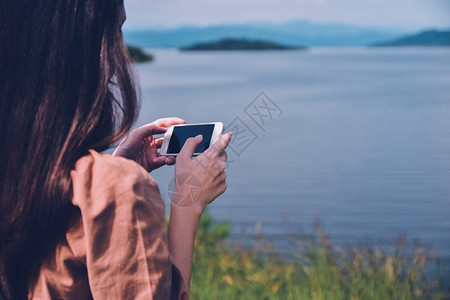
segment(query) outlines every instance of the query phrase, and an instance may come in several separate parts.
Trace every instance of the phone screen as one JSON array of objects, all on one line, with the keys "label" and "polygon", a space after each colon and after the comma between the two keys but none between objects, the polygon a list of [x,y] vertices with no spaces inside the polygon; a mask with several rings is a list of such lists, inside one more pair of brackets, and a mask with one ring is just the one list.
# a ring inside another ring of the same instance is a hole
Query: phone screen
[{"label": "phone screen", "polygon": [[168,147],[167,154],[178,154],[181,150],[187,139],[191,137],[194,137],[200,134],[203,136],[203,140],[197,147],[194,153],[201,153],[209,148],[212,136],[214,129],[214,124],[206,124],[202,125],[197,125],[175,126],[173,129],[172,135]]}]

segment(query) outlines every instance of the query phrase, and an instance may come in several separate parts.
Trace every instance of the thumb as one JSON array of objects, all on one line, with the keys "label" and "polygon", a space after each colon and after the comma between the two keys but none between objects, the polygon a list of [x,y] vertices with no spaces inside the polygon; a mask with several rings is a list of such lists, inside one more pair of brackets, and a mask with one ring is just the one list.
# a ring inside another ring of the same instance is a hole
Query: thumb
[{"label": "thumb", "polygon": [[152,123],[148,124],[133,130],[130,134],[133,138],[138,139],[144,139],[155,134],[161,134],[166,133],[167,129]]},{"label": "thumb", "polygon": [[185,143],[178,156],[179,158],[184,159],[188,158],[192,158],[194,152],[196,148],[201,142],[203,139],[202,135],[198,135],[194,138],[191,138],[187,139]]}]

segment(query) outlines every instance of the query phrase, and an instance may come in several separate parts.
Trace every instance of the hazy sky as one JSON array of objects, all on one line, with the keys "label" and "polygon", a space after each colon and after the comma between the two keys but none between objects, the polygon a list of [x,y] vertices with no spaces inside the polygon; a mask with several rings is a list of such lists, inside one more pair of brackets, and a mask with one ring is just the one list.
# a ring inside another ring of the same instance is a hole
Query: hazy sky
[{"label": "hazy sky", "polygon": [[127,13],[127,21],[124,28],[167,27],[173,27],[181,25],[200,25],[242,23],[253,21],[273,22],[277,23],[297,19],[303,19],[318,22],[340,22],[363,25],[392,26],[413,29],[428,27],[439,27],[450,28],[450,0],[125,0]]}]

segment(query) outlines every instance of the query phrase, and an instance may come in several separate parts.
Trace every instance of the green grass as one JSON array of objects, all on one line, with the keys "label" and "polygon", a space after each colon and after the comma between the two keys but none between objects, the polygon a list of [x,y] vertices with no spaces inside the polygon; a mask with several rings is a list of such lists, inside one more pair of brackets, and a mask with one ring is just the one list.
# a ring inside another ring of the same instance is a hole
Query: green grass
[{"label": "green grass", "polygon": [[[227,223],[217,223],[207,214],[202,217],[196,241],[191,286],[191,299],[328,299],[332,300],[373,299],[450,299],[448,291],[444,285],[442,278],[443,268],[437,258],[430,258],[422,246],[415,247],[414,253],[409,255],[402,253],[402,244],[398,245],[394,254],[388,255],[373,247],[343,249],[331,243],[328,237],[321,231],[321,226],[317,226],[316,237],[298,239],[298,253],[291,259],[282,258],[267,242],[264,250],[249,250],[236,245],[232,247],[225,243],[231,230],[231,225]],[[432,263],[437,274],[432,277],[426,271]]]}]

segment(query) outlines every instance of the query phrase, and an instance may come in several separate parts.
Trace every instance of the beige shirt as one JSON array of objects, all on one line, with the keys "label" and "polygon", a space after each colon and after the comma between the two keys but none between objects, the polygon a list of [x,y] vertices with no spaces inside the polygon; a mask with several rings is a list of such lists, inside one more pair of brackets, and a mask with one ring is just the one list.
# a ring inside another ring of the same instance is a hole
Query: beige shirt
[{"label": "beige shirt", "polygon": [[164,204],[157,185],[153,178],[141,167],[133,161],[105,154],[99,154],[91,149],[90,154],[80,159],[71,173],[73,184],[73,205],[78,208],[70,217],[68,230],[63,241],[57,245],[55,253],[43,262],[37,283],[30,288],[29,299],[189,299],[187,287],[178,269],[172,264],[168,248],[166,229]]}]

